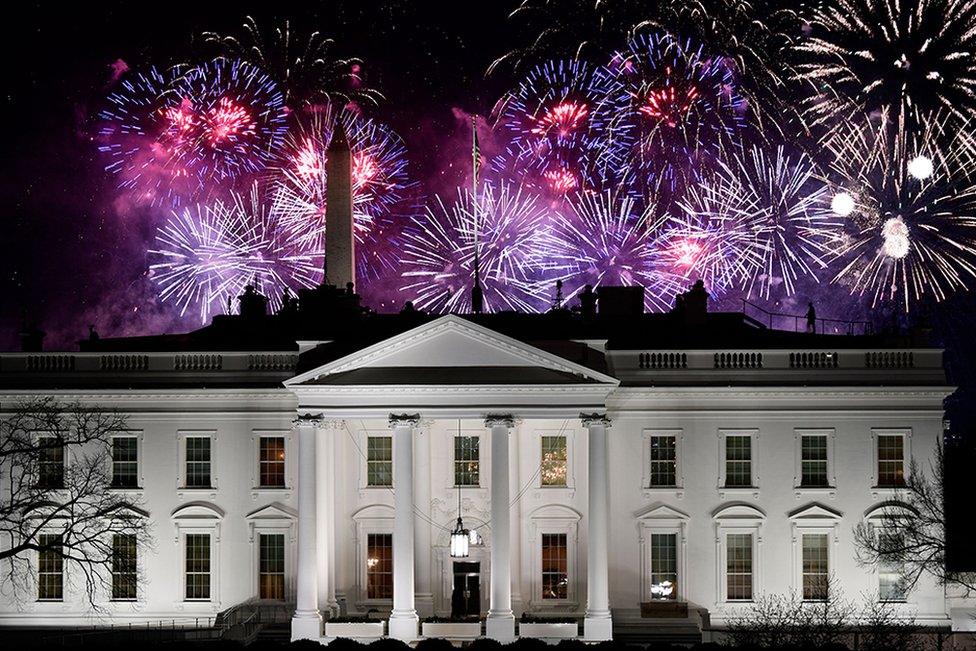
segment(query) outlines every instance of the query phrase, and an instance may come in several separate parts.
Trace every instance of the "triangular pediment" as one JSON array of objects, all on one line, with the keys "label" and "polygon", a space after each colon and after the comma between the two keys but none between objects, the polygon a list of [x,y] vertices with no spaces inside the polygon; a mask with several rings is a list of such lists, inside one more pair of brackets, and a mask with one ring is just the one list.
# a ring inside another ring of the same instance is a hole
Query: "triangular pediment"
[{"label": "triangular pediment", "polygon": [[658,503],[636,514],[637,521],[674,520],[690,520],[689,515],[666,504]]},{"label": "triangular pediment", "polygon": [[297,519],[298,515],[296,511],[292,508],[277,502],[264,506],[245,515],[245,519],[250,520],[264,520]]},{"label": "triangular pediment", "polygon": [[447,315],[323,365],[284,382],[289,386],[312,384],[356,385],[363,384],[564,384],[583,383],[615,386],[619,382],[614,378],[456,316]]},{"label": "triangular pediment", "polygon": [[789,514],[789,519],[793,521],[818,520],[838,520],[842,518],[842,514],[832,509],[817,503],[813,503],[796,510]]}]

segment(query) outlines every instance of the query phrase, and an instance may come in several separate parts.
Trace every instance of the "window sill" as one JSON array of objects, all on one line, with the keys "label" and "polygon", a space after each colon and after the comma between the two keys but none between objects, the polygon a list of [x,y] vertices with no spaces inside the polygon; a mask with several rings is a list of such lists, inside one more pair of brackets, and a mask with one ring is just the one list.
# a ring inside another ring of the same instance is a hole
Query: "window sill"
[{"label": "window sill", "polygon": [[647,498],[663,495],[673,495],[678,499],[683,499],[684,495],[684,488],[679,486],[672,486],[668,487],[664,486],[655,486],[651,487],[642,487],[642,495]]},{"label": "window sill", "polygon": [[832,500],[836,498],[837,489],[833,486],[817,487],[809,487],[797,486],[793,488],[795,498],[799,500],[805,495],[825,495]]},{"label": "window sill", "polygon": [[109,491],[119,493],[140,493],[144,491],[144,487],[139,486],[127,487],[114,486],[110,486],[106,489]]},{"label": "window sill", "polygon": [[728,495],[746,496],[747,495],[757,499],[759,498],[759,488],[756,486],[751,486],[747,487],[722,487],[718,488],[719,497],[724,499]]}]

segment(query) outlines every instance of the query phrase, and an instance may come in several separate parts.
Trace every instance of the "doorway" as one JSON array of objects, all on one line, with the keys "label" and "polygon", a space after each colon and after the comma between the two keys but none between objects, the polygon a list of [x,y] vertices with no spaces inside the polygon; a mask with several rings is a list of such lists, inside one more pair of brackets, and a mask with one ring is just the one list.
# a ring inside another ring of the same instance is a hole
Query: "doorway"
[{"label": "doorway", "polygon": [[481,610],[480,577],[480,562],[468,562],[454,561],[453,566],[453,587],[451,601],[451,619],[479,619]]}]

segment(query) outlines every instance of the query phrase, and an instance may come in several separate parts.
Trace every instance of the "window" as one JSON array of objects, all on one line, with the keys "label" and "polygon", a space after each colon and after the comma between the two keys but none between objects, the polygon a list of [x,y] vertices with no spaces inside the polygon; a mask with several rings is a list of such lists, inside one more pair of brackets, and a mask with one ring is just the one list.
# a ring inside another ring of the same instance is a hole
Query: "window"
[{"label": "window", "polygon": [[393,594],[393,563],[392,534],[378,534],[370,533],[367,537],[367,557],[366,561],[367,599],[391,599]]},{"label": "window", "polygon": [[259,534],[259,595],[260,599],[284,600],[285,586],[285,534]]},{"label": "window", "polygon": [[676,440],[674,435],[651,435],[650,440],[650,454],[649,487],[676,487],[676,469],[677,457]]},{"label": "window", "polygon": [[752,438],[748,435],[725,435],[725,460],[726,466],[725,487],[752,487]]},{"label": "window", "polygon": [[113,534],[111,566],[112,570],[112,600],[134,600],[137,596],[137,540],[135,534]]},{"label": "window", "polygon": [[543,533],[541,537],[542,543],[541,551],[542,555],[542,599],[568,599],[568,567],[567,560],[568,556],[567,533]]},{"label": "window", "polygon": [[676,599],[678,582],[677,569],[677,535],[673,533],[651,533],[650,538],[650,593],[652,599]]},{"label": "window", "polygon": [[541,436],[541,456],[540,473],[542,486],[567,486],[568,468],[567,437],[563,436]]},{"label": "window", "polygon": [[367,436],[367,486],[392,486],[393,481],[392,436],[371,436]]},{"label": "window", "polygon": [[[886,602],[896,602],[905,601],[906,595],[904,572],[904,565],[901,561],[884,559],[878,562],[879,592],[879,600]],[[902,545],[901,537],[896,533],[890,531],[879,533],[879,550],[899,550]]]},{"label": "window", "polygon": [[480,486],[480,436],[454,436],[454,486]]},{"label": "window", "polygon": [[801,435],[801,487],[829,487],[828,470],[828,439],[826,435]]},{"label": "window", "polygon": [[38,600],[45,601],[59,601],[63,599],[63,558],[60,551],[62,540],[61,534],[40,534],[37,539],[41,549],[38,553]]},{"label": "window", "polygon": [[44,489],[59,489],[64,487],[64,446],[57,436],[41,436],[37,438],[39,451],[37,487]]},{"label": "window", "polygon": [[877,486],[882,487],[904,487],[904,437],[900,435],[877,435],[877,451],[878,475]]},{"label": "window", "polygon": [[211,437],[190,436],[185,439],[186,469],[186,476],[185,487],[190,488],[212,488],[211,475]]},{"label": "window", "polygon": [[731,601],[735,600],[746,601],[751,600],[753,595],[753,535],[748,533],[742,534],[727,534],[726,543],[727,599]]},{"label": "window", "polygon": [[185,535],[185,600],[209,600],[211,589],[211,547],[209,534],[189,533]]},{"label": "window", "polygon": [[827,597],[829,571],[828,564],[828,534],[802,534],[802,585],[803,599],[810,601],[825,601]]},{"label": "window", "polygon": [[138,472],[138,438],[133,436],[116,436],[111,439],[112,472],[111,487],[116,488],[137,488],[139,483]]},{"label": "window", "polygon": [[285,487],[285,437],[279,437],[261,436],[259,440],[259,487],[276,488]]}]

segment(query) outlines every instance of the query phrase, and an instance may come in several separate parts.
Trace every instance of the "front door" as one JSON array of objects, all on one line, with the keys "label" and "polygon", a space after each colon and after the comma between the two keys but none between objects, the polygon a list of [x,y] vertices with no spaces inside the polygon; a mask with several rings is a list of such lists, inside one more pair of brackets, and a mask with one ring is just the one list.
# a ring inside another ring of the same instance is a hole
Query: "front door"
[{"label": "front door", "polygon": [[466,562],[454,561],[453,566],[453,587],[451,603],[451,616],[456,619],[471,618],[479,618],[481,609],[480,580],[480,562]]}]

